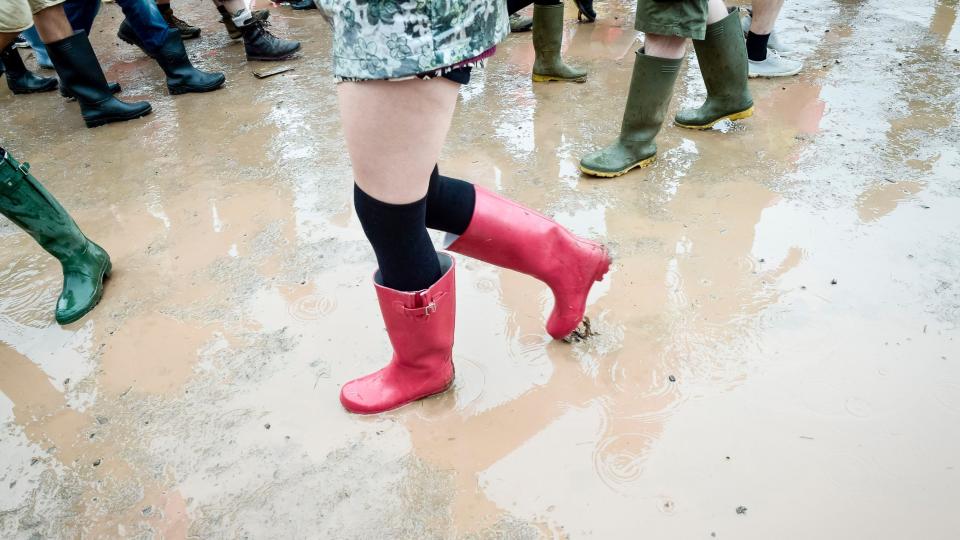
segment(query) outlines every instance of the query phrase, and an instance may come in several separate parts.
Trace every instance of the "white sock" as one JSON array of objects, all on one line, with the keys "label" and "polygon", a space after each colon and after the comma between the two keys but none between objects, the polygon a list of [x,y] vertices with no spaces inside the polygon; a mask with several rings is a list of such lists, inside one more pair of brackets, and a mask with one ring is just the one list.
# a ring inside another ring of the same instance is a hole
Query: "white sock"
[{"label": "white sock", "polygon": [[252,17],[252,14],[248,8],[245,8],[233,14],[232,19],[235,25],[239,27],[245,26],[249,22]]}]

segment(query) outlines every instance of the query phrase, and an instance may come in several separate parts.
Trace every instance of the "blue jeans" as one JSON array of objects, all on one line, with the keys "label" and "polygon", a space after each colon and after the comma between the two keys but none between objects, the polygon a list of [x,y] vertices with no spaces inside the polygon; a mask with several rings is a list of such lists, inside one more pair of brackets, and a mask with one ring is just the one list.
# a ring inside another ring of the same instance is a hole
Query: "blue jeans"
[{"label": "blue jeans", "polygon": [[[167,39],[168,25],[153,0],[115,0],[122,10],[127,20],[136,34],[147,50],[151,53],[158,51],[163,45]],[[84,30],[89,36],[93,22],[99,11],[101,4],[100,0],[66,0],[63,5],[67,16],[74,30]],[[38,63],[43,66],[51,66],[45,47],[33,27],[23,34],[37,55]]]},{"label": "blue jeans", "polygon": [[[155,0],[115,0],[116,4],[120,6],[128,22],[147,51],[152,54],[160,50],[167,39],[167,33],[171,31],[156,5]],[[98,0],[86,0],[90,1],[100,1]]]}]

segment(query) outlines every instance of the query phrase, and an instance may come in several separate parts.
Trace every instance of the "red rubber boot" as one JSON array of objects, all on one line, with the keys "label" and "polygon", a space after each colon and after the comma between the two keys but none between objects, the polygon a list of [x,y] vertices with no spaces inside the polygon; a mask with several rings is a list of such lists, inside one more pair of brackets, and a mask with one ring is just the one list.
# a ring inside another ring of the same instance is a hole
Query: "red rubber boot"
[{"label": "red rubber boot", "polygon": [[606,248],[599,244],[578,238],[556,222],[516,203],[476,186],[476,205],[472,219],[466,231],[449,246],[449,250],[535,277],[548,285],[554,294],[555,304],[546,326],[548,333],[556,339],[562,339],[572,333],[583,319],[587,296],[594,282],[602,280],[611,262]]},{"label": "red rubber boot", "polygon": [[443,276],[430,288],[416,292],[401,292],[382,286],[379,271],[373,276],[381,311],[394,352],[391,362],[381,370],[349,382],[342,387],[340,398],[342,404],[348,411],[361,414],[373,414],[388,411],[412,402],[444,391],[451,386],[454,376],[452,353],[454,337],[456,302],[455,297],[455,261],[450,255],[438,252]]}]

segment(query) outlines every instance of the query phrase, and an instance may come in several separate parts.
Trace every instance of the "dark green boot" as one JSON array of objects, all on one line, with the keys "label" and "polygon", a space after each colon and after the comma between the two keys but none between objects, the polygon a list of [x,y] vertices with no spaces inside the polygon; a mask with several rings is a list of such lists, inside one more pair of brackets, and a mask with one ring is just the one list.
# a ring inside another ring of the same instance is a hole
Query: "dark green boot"
[{"label": "dark green boot", "polygon": [[20,164],[0,147],[0,212],[33,237],[41,247],[61,262],[63,273],[63,289],[56,306],[56,321],[62,325],[77,321],[97,305],[103,295],[103,279],[111,272],[111,264],[108,254],[98,245],[86,238],[66,211],[60,205],[29,172],[29,163]]},{"label": "dark green boot", "polygon": [[681,127],[695,129],[708,129],[723,119],[737,120],[753,116],[753,101],[747,86],[748,74],[747,54],[738,12],[736,10],[725,18],[713,24],[707,26],[705,40],[694,40],[694,46],[700,68],[708,94],[705,102],[700,108],[680,110],[675,118],[675,124]]},{"label": "dark green boot", "polygon": [[586,82],[587,71],[566,65],[561,58],[561,49],[563,33],[563,18],[564,8],[562,4],[556,5],[534,5],[533,26],[533,41],[535,53],[532,80],[536,82],[559,81]]},{"label": "dark green boot", "polygon": [[620,134],[617,141],[603,149],[588,155],[580,161],[580,170],[587,174],[602,177],[614,177],[622,175],[635,168],[647,166],[655,160],[656,150],[655,138],[661,127],[672,96],[676,79],[683,59],[670,59],[648,56],[641,51],[637,52]]}]

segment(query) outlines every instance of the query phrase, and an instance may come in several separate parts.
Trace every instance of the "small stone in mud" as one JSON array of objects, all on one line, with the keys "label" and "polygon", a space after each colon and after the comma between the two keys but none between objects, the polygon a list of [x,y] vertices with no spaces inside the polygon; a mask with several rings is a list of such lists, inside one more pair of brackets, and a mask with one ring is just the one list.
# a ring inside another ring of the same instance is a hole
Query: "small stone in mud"
[{"label": "small stone in mud", "polygon": [[64,386],[69,385],[69,384],[71,380],[70,378],[66,378],[63,382]]},{"label": "small stone in mud", "polygon": [[93,466],[96,467],[97,467],[102,463],[102,459],[100,457],[93,462]]},{"label": "small stone in mud", "polygon": [[17,483],[16,479],[15,481],[14,479],[11,483],[10,481],[9,488],[11,489],[15,487]]},{"label": "small stone in mud", "polygon": [[141,514],[146,517],[151,515],[153,511],[153,510],[152,506],[148,506],[144,508],[143,508]]},{"label": "small stone in mud", "polygon": [[107,417],[103,416],[96,416],[96,420],[99,424],[103,425],[108,423],[109,419]]},{"label": "small stone in mud", "polygon": [[802,290],[806,290],[806,286],[805,285],[801,285],[801,288]]},{"label": "small stone in mud", "polygon": [[264,424],[264,428],[268,430],[272,427],[271,426],[269,423],[265,423],[267,424]]},{"label": "small stone in mud", "polygon": [[834,285],[838,284],[838,280],[835,278],[831,280],[831,285]]},{"label": "small stone in mud", "polygon": [[669,379],[670,382],[676,382],[676,377],[673,375],[669,375],[668,379]]},{"label": "small stone in mud", "polygon": [[740,515],[745,515],[747,511],[747,507],[743,506],[738,506],[736,509],[736,513]]},{"label": "small stone in mud", "polygon": [[31,460],[30,464],[31,466],[34,465],[40,461],[40,458],[36,457],[32,457]]}]

